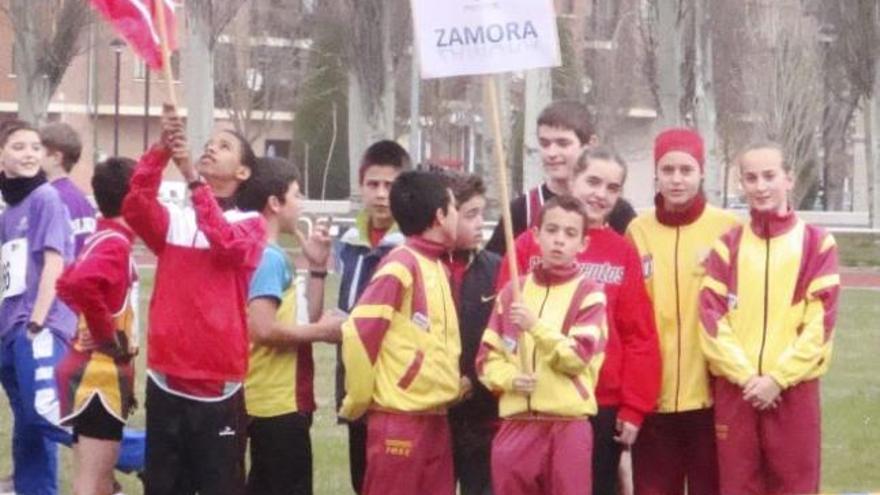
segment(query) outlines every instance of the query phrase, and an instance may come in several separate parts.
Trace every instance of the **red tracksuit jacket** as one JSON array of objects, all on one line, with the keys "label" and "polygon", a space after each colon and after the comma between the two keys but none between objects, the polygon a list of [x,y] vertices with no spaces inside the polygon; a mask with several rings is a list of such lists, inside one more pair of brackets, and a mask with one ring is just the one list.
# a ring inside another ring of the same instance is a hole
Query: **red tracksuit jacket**
[{"label": "red tracksuit jacket", "polygon": [[[604,284],[607,301],[608,321],[608,338],[604,361],[596,390],[599,406],[619,406],[618,418],[640,426],[645,415],[654,410],[661,383],[661,364],[658,340],[651,303],[646,291],[639,257],[631,243],[608,227],[589,229],[589,247],[576,257],[589,279]],[[517,238],[515,244],[517,264],[521,275],[530,271],[541,258],[541,250],[533,232],[529,229]],[[509,279],[508,261],[504,259],[499,272],[496,288],[502,288]]]},{"label": "red tracksuit jacket", "polygon": [[192,193],[192,209],[159,203],[158,193],[163,171],[170,157],[170,151],[157,144],[142,157],[132,178],[129,192],[123,204],[123,215],[128,224],[158,257],[155,285],[150,305],[148,343],[148,368],[171,376],[192,380],[229,381],[242,382],[246,376],[249,347],[245,308],[250,277],[260,260],[265,241],[265,220],[257,213],[232,210],[223,214],[207,185],[196,187]]}]

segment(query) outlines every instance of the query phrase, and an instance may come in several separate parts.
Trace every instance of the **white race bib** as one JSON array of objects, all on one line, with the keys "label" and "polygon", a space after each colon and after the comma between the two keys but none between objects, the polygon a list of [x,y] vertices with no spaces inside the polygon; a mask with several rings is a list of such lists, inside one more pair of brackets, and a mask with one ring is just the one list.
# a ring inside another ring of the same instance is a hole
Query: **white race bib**
[{"label": "white race bib", "polygon": [[0,300],[19,295],[25,291],[26,287],[26,278],[28,258],[28,243],[26,238],[21,238],[4,243],[0,249],[0,260],[2,260],[2,272],[0,272]]}]

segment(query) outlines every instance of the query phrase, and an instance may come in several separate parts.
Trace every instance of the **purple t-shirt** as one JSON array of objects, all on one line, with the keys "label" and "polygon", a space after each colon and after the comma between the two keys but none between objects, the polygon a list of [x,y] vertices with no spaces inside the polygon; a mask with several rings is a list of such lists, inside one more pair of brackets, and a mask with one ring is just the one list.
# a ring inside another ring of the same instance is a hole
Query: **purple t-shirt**
[{"label": "purple t-shirt", "polygon": [[[73,241],[68,212],[55,189],[50,184],[43,184],[34,190],[19,204],[7,208],[0,216],[0,259],[2,263],[2,277],[0,281],[0,337],[5,336],[13,327],[28,322],[36,297],[43,267],[45,250],[52,250],[62,254],[66,264],[72,261]],[[76,320],[74,313],[57,298],[53,303],[44,324],[67,338],[72,338],[75,332]]]},{"label": "purple t-shirt", "polygon": [[58,192],[63,204],[67,207],[69,213],[71,226],[74,238],[74,250],[73,255],[78,256],[88,236],[95,232],[96,228],[96,213],[95,209],[80,190],[68,177],[63,177],[51,182],[51,184]]}]

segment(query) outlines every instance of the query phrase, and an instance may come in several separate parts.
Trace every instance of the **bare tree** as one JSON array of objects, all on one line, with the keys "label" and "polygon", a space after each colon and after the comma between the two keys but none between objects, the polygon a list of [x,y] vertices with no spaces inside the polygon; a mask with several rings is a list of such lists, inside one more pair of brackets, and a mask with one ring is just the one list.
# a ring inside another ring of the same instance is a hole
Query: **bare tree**
[{"label": "bare tree", "polygon": [[261,136],[271,124],[277,112],[283,110],[292,111],[299,80],[300,67],[305,65],[307,51],[311,42],[304,34],[304,14],[296,2],[289,1],[271,5],[262,5],[252,9],[238,21],[230,24],[223,36],[224,43],[215,48],[215,86],[217,106],[228,111],[235,129],[251,140]]},{"label": "bare tree", "polygon": [[[395,135],[395,89],[397,61],[408,47],[411,30],[409,26],[409,4],[402,0],[346,0],[340,8],[341,17],[348,20],[349,41],[347,45],[348,49],[349,84],[348,97],[348,140],[350,163],[356,164],[360,154],[370,142],[380,139],[393,139]],[[355,185],[357,179],[357,169],[353,165],[350,172],[350,182]]]},{"label": "bare tree", "polygon": [[20,118],[40,124],[46,119],[49,102],[62,80],[67,68],[82,49],[81,42],[82,35],[92,21],[92,16],[87,0],[8,0],[0,9],[7,16],[14,31],[14,48],[17,98]]},{"label": "bare tree", "polygon": [[746,86],[753,89],[751,107],[757,111],[759,123],[755,133],[760,137],[773,139],[781,142],[795,170],[796,184],[793,199],[794,206],[799,209],[808,208],[815,203],[819,189],[818,131],[822,113],[822,80],[821,63],[815,49],[815,25],[800,15],[799,5],[775,5],[769,10],[755,9],[747,13],[750,22],[759,27],[751,32],[754,46],[765,47],[755,54],[753,63],[746,72]]},{"label": "bare tree", "polygon": [[225,28],[230,23],[246,0],[187,0],[185,4],[185,14],[186,18],[185,29],[186,42],[182,51],[182,64],[184,84],[184,101],[188,112],[187,125],[187,132],[195,153],[207,139],[214,124],[214,53],[216,41]]}]

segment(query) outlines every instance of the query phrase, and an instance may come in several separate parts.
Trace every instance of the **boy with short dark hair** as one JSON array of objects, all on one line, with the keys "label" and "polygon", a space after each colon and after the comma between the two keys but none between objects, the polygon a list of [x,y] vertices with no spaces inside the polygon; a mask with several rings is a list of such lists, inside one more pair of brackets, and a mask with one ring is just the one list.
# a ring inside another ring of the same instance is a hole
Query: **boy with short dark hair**
[{"label": "boy with short dark hair", "polygon": [[[596,135],[589,111],[584,104],[575,100],[556,100],[543,109],[537,120],[537,133],[541,159],[545,174],[545,182],[510,202],[510,206],[514,239],[528,228],[534,227],[546,201],[558,195],[567,194],[573,168],[578,158],[584,150],[596,140]],[[502,221],[499,222],[485,248],[503,256],[506,251]]]},{"label": "boy with short dark hair", "polygon": [[113,468],[119,454],[125,421],[135,405],[133,356],[137,353],[139,340],[136,314],[138,301],[137,290],[137,270],[131,253],[134,234],[121,217],[121,208],[136,162],[125,158],[112,158],[96,165],[91,184],[102,216],[98,223],[98,230],[86,240],[83,251],[57,282],[58,297],[81,315],[76,340],[56,370],[61,408],[61,423],[73,427],[75,468],[73,482],[74,494],[113,493]]},{"label": "boy with short dark hair", "polygon": [[395,181],[390,192],[390,204],[394,219],[407,239],[405,244],[393,250],[384,259],[343,327],[342,357],[346,368],[346,394],[340,410],[341,417],[354,421],[367,413],[367,467],[363,490],[364,494],[409,494],[416,488],[423,493],[451,495],[455,492],[450,436],[445,409],[459,398],[461,389],[459,367],[460,346],[457,314],[442,259],[455,244],[458,215],[451,192],[436,174],[415,171],[401,174]]},{"label": "boy with short dark hair", "polygon": [[96,230],[95,209],[82,192],[69,178],[69,174],[79,161],[82,150],[82,145],[78,133],[68,124],[61,122],[49,123],[39,130],[41,141],[46,151],[46,156],[42,168],[46,173],[47,179],[58,192],[69,212],[71,225],[74,236],[74,254],[78,255],[82,248],[87,237]]},{"label": "boy with short dark hair", "polygon": [[501,259],[497,254],[481,249],[483,218],[486,202],[486,189],[482,178],[474,174],[451,174],[448,179],[459,213],[455,248],[445,260],[450,272],[450,282],[459,320],[462,349],[460,363],[464,399],[449,410],[449,417],[452,436],[455,471],[462,495],[491,495],[491,475],[490,466],[491,442],[495,431],[498,412],[496,399],[478,380],[475,365],[475,358],[494,303],[495,281]]},{"label": "boy with short dark hair", "polygon": [[[410,156],[400,145],[390,140],[382,140],[374,143],[365,150],[359,169],[359,190],[363,206],[355,220],[355,225],[346,231],[337,243],[335,256],[341,277],[337,305],[340,310],[349,313],[363,292],[382,258],[394,248],[403,243],[404,238],[395,225],[389,205],[389,195],[392,182],[402,171],[410,168]],[[366,425],[363,421],[347,422],[349,434],[349,464],[352,487],[356,493],[360,493],[365,472],[366,450]],[[336,387],[336,403],[338,408],[345,393],[344,380],[344,368],[341,361],[341,355],[337,352]]]},{"label": "boy with short dark hair", "polygon": [[[267,245],[249,286],[248,322],[251,347],[248,373],[245,383],[245,401],[249,417],[248,432],[251,460],[246,493],[257,495],[312,495],[312,456],[309,430],[315,405],[313,389],[314,365],[312,357],[312,342],[338,342],[342,316],[321,315],[327,262],[331,249],[326,223],[317,224],[307,241],[297,227],[301,206],[298,171],[292,163],[278,158],[263,158],[251,176],[240,188],[237,201],[240,208],[261,212],[267,223]],[[306,283],[295,276],[293,264],[278,243],[280,233],[298,237],[309,266],[309,277]]]},{"label": "boy with short dark hair", "polygon": [[[481,381],[493,392],[499,395],[499,411],[503,422],[492,444],[492,482],[494,493],[509,495],[567,495],[591,493],[592,428],[588,418],[598,412],[594,391],[602,361],[607,335],[605,297],[600,284],[588,280],[575,260],[576,254],[586,248],[588,217],[581,202],[571,196],[557,196],[546,203],[538,221],[538,239],[542,249],[541,263],[521,279],[511,282],[500,292],[477,358],[477,368]],[[521,299],[515,299],[513,283],[521,284]]]}]

